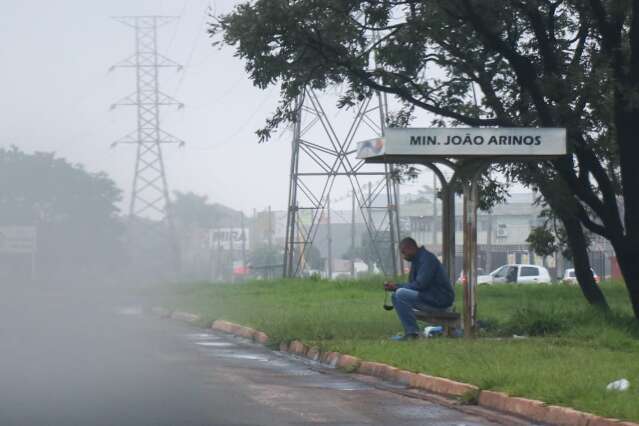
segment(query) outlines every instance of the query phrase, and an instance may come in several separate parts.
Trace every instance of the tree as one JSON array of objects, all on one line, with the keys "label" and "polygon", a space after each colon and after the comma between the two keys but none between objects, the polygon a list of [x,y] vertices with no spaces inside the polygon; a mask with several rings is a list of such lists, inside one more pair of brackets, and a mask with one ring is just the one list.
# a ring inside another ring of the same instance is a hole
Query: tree
[{"label": "tree", "polygon": [[242,213],[218,203],[210,203],[206,195],[199,195],[192,192],[186,192],[174,191],[174,200],[172,203],[172,211],[179,224],[183,226],[196,226],[202,228],[227,227],[239,227]]},{"label": "tree", "polygon": [[316,270],[320,270],[324,269],[327,259],[323,258],[319,249],[313,245],[309,245],[306,249],[304,254],[305,260],[308,264],[310,268]]},{"label": "tree", "polygon": [[87,274],[95,277],[96,272],[112,271],[122,264],[122,236],[124,228],[118,215],[119,211],[117,204],[121,201],[121,192],[105,173],[89,173],[82,166],[73,164],[50,153],[39,152],[28,154],[13,146],[9,149],[0,148],[0,223],[4,226],[34,226],[37,230],[38,248],[37,259],[39,275],[50,279],[57,276],[68,279],[72,276]]},{"label": "tree", "polygon": [[[369,268],[369,271],[373,271],[376,264],[381,270],[390,271],[393,269],[393,264],[392,253],[389,253],[389,249],[390,231],[375,231],[375,236],[373,239],[368,233],[362,234],[360,246],[355,247],[351,247],[344,253],[343,257],[352,261],[359,259],[366,263]],[[382,265],[377,264],[380,260],[381,255]]]},{"label": "tree", "polygon": [[[224,44],[233,45],[257,87],[280,84],[280,103],[264,129],[257,132],[265,140],[281,122],[295,119],[295,100],[306,86],[321,90],[333,84],[346,86],[338,105],[346,107],[378,90],[394,95],[403,103],[405,112],[417,107],[436,115],[435,125],[567,127],[569,154],[561,158],[533,163],[513,163],[504,165],[501,171],[528,185],[535,185],[562,223],[574,257],[578,280],[588,301],[605,307],[605,299],[590,275],[584,228],[609,240],[616,253],[635,315],[639,319],[639,168],[634,165],[639,152],[635,138],[639,131],[639,6],[638,2],[557,0],[510,1],[448,0],[415,1],[407,0],[335,0],[313,1],[258,0],[237,6],[232,13],[219,17],[210,32],[222,34]],[[480,102],[476,107],[471,96],[474,88],[479,90]]]}]

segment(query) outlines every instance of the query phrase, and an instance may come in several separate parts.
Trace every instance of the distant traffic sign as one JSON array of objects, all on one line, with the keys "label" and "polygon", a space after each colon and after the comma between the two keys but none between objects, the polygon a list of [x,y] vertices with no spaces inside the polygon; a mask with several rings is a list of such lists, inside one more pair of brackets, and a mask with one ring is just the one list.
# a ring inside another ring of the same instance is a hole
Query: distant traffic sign
[{"label": "distant traffic sign", "polygon": [[444,158],[490,158],[521,159],[526,157],[535,158],[546,158],[566,155],[566,130],[562,128],[387,128],[383,138],[371,139],[359,143],[357,157],[368,162],[417,162],[421,160]]}]

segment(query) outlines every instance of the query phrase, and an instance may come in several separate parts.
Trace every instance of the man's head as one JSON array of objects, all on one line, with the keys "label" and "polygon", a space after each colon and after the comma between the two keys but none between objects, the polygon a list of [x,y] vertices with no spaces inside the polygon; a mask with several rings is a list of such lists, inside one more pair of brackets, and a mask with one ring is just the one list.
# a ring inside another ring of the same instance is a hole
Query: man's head
[{"label": "man's head", "polygon": [[409,237],[406,237],[400,241],[399,248],[401,254],[403,258],[407,261],[412,261],[415,257],[417,253],[418,246],[415,240]]}]

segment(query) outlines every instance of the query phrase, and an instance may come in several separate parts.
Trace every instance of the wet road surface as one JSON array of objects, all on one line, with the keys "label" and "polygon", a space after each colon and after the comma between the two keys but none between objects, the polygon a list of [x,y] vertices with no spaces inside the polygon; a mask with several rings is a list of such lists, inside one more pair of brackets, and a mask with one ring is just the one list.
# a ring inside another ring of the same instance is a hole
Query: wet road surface
[{"label": "wet road surface", "polygon": [[0,303],[0,425],[297,425],[312,424],[335,425],[490,425],[497,424],[477,415],[401,394],[403,388],[390,386],[391,392],[379,388],[389,385],[323,369],[309,361],[294,358],[239,339],[146,315],[135,305],[126,305],[126,299],[110,300],[82,290],[66,294],[42,289],[14,292]]}]

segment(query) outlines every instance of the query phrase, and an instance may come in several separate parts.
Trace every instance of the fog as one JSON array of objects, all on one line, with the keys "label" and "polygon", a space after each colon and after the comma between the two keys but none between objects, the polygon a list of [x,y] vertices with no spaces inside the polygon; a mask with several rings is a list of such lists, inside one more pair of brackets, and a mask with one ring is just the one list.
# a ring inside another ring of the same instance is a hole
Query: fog
[{"label": "fog", "polygon": [[[148,321],[143,313],[158,300],[148,297],[157,287],[199,280],[217,282],[281,276],[288,197],[292,131],[283,126],[268,143],[259,144],[255,134],[277,105],[277,87],[261,91],[251,84],[243,65],[230,48],[214,48],[206,31],[209,16],[230,11],[236,1],[183,0],[37,1],[4,0],[0,22],[0,59],[0,117],[0,353],[0,424],[173,424],[205,406],[196,398],[184,398],[177,408],[165,404],[176,395],[189,394],[190,381],[178,370],[166,369],[168,360],[160,358],[165,344],[162,327]],[[152,192],[133,197],[136,144],[111,145],[137,128],[135,107],[108,108],[136,90],[134,70],[109,67],[126,60],[135,50],[134,31],[112,16],[175,15],[158,33],[158,50],[184,68],[161,70],[159,89],[185,106],[162,108],[159,116],[162,129],[186,143],[161,146],[167,189],[173,203],[171,221],[165,218],[166,206],[157,199],[164,189],[157,174],[142,182],[144,190],[161,185]],[[334,258],[342,258],[351,245],[362,243],[365,231],[360,215],[354,221],[350,213],[352,198],[349,182],[338,179],[331,190],[333,221],[343,225]],[[356,111],[339,111],[335,106],[340,87],[318,95],[337,134],[345,138]],[[401,193],[434,200],[432,173],[426,173],[401,187]],[[318,234],[318,257],[326,259],[328,236],[325,218]],[[317,127],[306,136],[321,143],[327,136]],[[372,138],[376,132],[364,127],[356,139]],[[427,115],[417,120],[427,126]]]},{"label": "fog", "polygon": [[[125,69],[109,72],[109,68],[135,52],[134,31],[110,18],[114,16],[167,15],[180,17],[159,31],[159,50],[185,67],[161,73],[160,88],[185,104],[185,109],[162,109],[161,127],[187,142],[184,148],[165,146],[163,151],[169,191],[194,192],[237,212],[285,206],[290,137],[278,138],[268,145],[258,145],[254,133],[277,100],[274,91],[255,90],[230,50],[213,49],[205,32],[208,12],[218,13],[231,9],[233,2],[198,0],[173,1],[143,0],[29,2],[4,0],[0,23],[1,46],[0,97],[0,302],[0,425],[127,424],[186,424],[206,406],[197,396],[194,375],[164,358],[171,349],[162,328],[141,314],[153,302],[143,297],[146,287],[181,279],[164,225],[152,213],[135,224],[128,220],[136,147],[127,144],[111,149],[111,143],[137,128],[135,108],[109,109],[110,105],[135,91],[135,73]],[[137,230],[147,237],[132,237]]]}]

